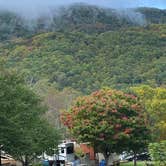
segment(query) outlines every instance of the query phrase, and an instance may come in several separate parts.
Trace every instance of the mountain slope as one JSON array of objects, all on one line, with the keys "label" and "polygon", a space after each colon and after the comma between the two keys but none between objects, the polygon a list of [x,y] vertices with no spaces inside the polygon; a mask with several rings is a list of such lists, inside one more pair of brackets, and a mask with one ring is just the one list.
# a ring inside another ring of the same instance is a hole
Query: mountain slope
[{"label": "mountain slope", "polygon": [[43,32],[51,32],[49,31],[55,32],[59,31],[63,32],[76,30],[88,33],[100,33],[111,30],[117,30],[123,28],[134,26],[140,26],[150,24],[166,24],[166,10],[161,10],[159,9],[149,8],[127,9],[123,10],[99,8],[99,7],[83,4],[75,4],[68,7],[64,7],[59,9],[55,9],[51,11],[51,14],[42,16],[33,20],[30,19],[28,20],[14,13],[7,11],[0,11],[0,41],[6,40],[15,37],[26,37]]},{"label": "mountain slope", "polygon": [[34,84],[43,79],[47,79],[49,83],[53,84],[56,88],[61,89],[65,87],[71,87],[84,93],[89,93],[104,86],[108,86],[116,88],[125,88],[133,85],[146,83],[147,84],[161,86],[166,84],[166,55],[165,57],[166,50],[166,25],[150,25],[145,27],[136,27],[112,31],[109,31],[97,34],[89,34],[82,32],[72,31],[74,32],[52,32],[39,34],[27,39],[19,38],[0,45],[0,52],[1,58],[6,58],[6,67],[18,70],[18,72],[25,74],[28,83]]}]

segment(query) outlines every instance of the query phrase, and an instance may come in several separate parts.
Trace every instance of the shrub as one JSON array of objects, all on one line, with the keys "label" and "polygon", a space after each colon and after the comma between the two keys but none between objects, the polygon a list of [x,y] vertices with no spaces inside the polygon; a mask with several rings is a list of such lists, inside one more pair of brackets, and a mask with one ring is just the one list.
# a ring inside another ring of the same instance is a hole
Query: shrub
[{"label": "shrub", "polygon": [[154,160],[156,163],[156,165],[163,166],[161,165],[165,166],[166,164],[166,140],[162,141],[158,143],[153,143],[149,144],[149,152],[151,156],[152,160]]}]

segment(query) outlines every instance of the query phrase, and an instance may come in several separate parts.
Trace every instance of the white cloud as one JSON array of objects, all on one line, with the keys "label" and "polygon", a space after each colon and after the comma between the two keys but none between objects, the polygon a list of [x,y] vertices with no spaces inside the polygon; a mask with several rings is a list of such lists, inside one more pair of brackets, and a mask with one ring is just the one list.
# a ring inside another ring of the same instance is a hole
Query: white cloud
[{"label": "white cloud", "polygon": [[0,0],[0,8],[2,9],[6,9],[14,11],[18,11],[17,12],[29,17],[35,17],[42,13],[42,14],[47,13],[49,12],[49,8],[53,8],[56,7],[63,5],[68,5],[72,3],[82,2],[94,5],[97,5],[105,7],[116,8],[129,8],[141,6],[150,6],[155,7],[166,8],[166,0]]}]

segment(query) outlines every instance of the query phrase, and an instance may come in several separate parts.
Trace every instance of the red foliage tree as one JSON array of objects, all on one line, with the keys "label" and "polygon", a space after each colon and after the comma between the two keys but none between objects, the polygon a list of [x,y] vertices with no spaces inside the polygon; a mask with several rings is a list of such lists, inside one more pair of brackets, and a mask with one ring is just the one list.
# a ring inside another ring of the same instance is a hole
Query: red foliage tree
[{"label": "red foliage tree", "polygon": [[[133,139],[133,141],[137,140],[137,136],[141,137],[141,133],[137,133],[141,128],[148,132],[146,125],[146,121],[143,113],[143,109],[136,96],[130,94],[126,94],[121,91],[114,90],[108,89],[104,89],[95,92],[88,96],[80,97],[78,98],[72,108],[68,111],[62,113],[61,119],[65,126],[67,126],[75,138],[79,141],[86,142],[90,142],[94,148],[96,152],[102,152],[107,162],[109,155],[113,152],[120,152],[124,150],[128,150],[129,146],[132,149],[129,145]],[[145,131],[143,134],[147,134]]]}]

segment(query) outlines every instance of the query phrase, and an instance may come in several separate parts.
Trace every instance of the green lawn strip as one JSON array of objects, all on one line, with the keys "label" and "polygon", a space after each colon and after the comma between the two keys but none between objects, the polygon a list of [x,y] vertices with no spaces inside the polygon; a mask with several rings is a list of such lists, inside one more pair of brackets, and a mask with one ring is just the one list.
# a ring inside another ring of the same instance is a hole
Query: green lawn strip
[{"label": "green lawn strip", "polygon": [[[132,162],[129,162],[125,163],[121,163],[120,166],[133,166],[135,164]],[[142,162],[137,162],[137,166],[146,166],[145,162],[144,162],[140,161]]]}]

